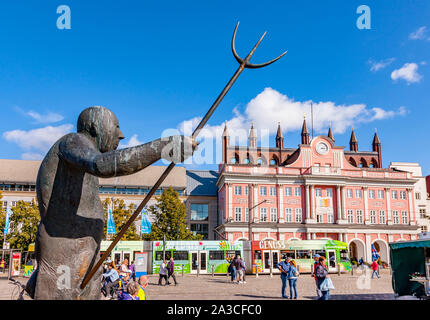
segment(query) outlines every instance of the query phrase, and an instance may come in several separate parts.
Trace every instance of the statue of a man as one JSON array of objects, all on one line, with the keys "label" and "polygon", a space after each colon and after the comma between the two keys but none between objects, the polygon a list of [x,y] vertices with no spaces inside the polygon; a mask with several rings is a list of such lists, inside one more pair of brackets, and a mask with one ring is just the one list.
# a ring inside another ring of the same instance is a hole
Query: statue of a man
[{"label": "statue of a man", "polygon": [[117,150],[120,140],[124,138],[115,115],[108,109],[96,106],[85,109],[79,116],[77,124],[77,133],[68,134],[59,139],[51,148],[42,162],[38,173],[36,185],[37,197],[41,218],[36,241],[36,252],[37,268],[27,283],[27,292],[35,299],[99,299],[101,291],[101,270],[97,272],[84,289],[80,290],[80,284],[100,256],[99,251],[104,229],[104,209],[99,196],[99,177],[105,178],[132,174],[141,170],[162,158],[172,161],[180,162],[189,157],[198,144],[189,137],[175,136],[160,139],[138,146]]}]

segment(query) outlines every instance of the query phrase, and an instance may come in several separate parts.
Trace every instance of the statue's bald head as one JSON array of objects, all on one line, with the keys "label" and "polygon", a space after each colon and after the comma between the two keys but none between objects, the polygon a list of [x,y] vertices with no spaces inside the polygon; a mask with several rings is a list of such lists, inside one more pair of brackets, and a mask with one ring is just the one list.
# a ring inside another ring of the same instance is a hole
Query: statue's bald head
[{"label": "statue's bald head", "polygon": [[106,152],[114,150],[118,147],[119,141],[124,138],[124,137],[120,129],[118,120],[112,111],[104,107],[98,106],[93,106],[82,111],[78,118],[77,125],[77,131],[80,133],[86,132],[92,137],[93,137],[100,152]]}]

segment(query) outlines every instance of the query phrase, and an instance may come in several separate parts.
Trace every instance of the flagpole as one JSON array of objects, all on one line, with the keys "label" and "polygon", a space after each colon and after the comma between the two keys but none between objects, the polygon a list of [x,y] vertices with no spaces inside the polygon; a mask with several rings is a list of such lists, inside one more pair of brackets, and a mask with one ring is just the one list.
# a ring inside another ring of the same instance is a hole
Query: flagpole
[{"label": "flagpole", "polygon": [[[2,260],[4,260],[4,254],[6,239],[6,223],[10,224],[9,219],[9,211],[7,206],[6,209],[6,215],[4,231],[3,230],[4,238],[2,248]],[[4,264],[3,271],[5,270],[5,262]],[[8,226],[8,233],[9,231],[9,224]],[[11,263],[11,258],[10,261]]]}]

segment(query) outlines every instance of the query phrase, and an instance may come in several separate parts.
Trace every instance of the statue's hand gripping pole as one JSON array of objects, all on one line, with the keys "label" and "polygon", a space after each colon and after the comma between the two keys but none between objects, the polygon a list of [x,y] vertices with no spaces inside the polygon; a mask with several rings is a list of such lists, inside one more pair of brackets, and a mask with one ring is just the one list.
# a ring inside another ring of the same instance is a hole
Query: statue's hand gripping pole
[{"label": "statue's hand gripping pole", "polygon": [[[235,28],[232,39],[232,43],[231,43],[233,55],[240,65],[232,77],[217,98],[211,107],[195,129],[192,135],[193,140],[197,137],[200,131],[206,124],[213,113],[234,83],[245,68],[261,68],[269,65],[276,61],[286,54],[286,51],[276,58],[267,62],[260,64],[253,64],[249,63],[250,59],[266,34],[266,31],[244,59],[240,58],[235,49],[235,40],[237,29],[239,25],[239,21]],[[86,275],[80,287],[84,289],[87,284],[109,255],[126,231],[134,221],[159,187],[174,167],[175,163],[171,162],[143,200],[123,227],[103,255]]]}]

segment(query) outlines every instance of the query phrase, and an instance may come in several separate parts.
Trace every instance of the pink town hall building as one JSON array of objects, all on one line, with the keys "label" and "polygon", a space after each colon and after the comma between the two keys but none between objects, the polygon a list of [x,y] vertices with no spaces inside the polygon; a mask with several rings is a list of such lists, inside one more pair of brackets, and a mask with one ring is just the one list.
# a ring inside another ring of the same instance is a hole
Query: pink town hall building
[{"label": "pink town hall building", "polygon": [[388,242],[416,239],[419,232],[414,204],[413,190],[416,180],[411,173],[382,167],[381,154],[381,145],[376,131],[372,144],[372,151],[359,151],[357,139],[353,129],[350,141],[350,150],[337,146],[330,128],[327,136],[318,136],[311,140],[304,120],[301,135],[301,144],[296,148],[285,148],[281,129],[279,124],[276,139],[276,147],[258,147],[254,127],[251,127],[247,146],[230,146],[229,128],[225,127],[223,135],[223,162],[219,165],[218,192],[218,205],[219,211],[217,232],[229,240],[249,240],[253,241],[272,240],[283,240],[330,239],[342,241],[348,244],[351,257],[371,261],[371,245],[374,244],[384,262],[390,263]]}]

